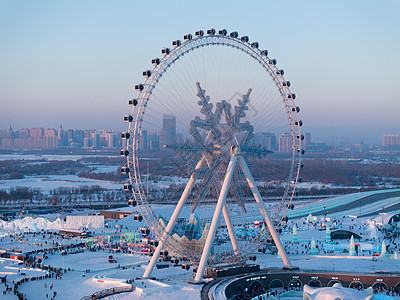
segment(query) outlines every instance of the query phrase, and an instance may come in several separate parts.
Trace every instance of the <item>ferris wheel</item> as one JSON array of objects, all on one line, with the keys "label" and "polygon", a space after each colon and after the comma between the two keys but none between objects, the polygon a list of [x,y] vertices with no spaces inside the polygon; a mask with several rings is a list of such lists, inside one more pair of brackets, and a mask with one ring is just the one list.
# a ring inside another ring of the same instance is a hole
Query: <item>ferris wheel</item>
[{"label": "ferris wheel", "polygon": [[[201,30],[185,35],[183,40],[173,40],[171,48],[161,49],[162,57],[152,59],[153,68],[143,71],[144,82],[136,85],[137,95],[129,101],[133,111],[123,119],[129,124],[127,131],[121,134],[127,145],[120,153],[128,159],[121,171],[129,175],[129,180],[123,187],[132,194],[131,204],[137,206],[147,226],[146,230],[154,233],[158,245],[143,277],[149,277],[161,253],[169,253],[176,262],[183,260],[195,266],[197,270],[195,281],[200,282],[206,267],[227,264],[238,264],[255,257],[254,253],[263,246],[268,238],[273,239],[286,266],[291,267],[278,235],[280,223],[287,221],[286,212],[291,208],[297,182],[302,181],[298,174],[302,167],[301,158],[303,152],[301,142],[304,138],[300,131],[302,123],[298,115],[300,109],[294,102],[296,96],[290,90],[290,82],[284,79],[284,70],[277,68],[277,60],[269,58],[267,50],[260,50],[258,42],[250,42],[248,36],[239,36],[238,32],[210,29],[205,32]],[[261,220],[264,225],[254,229],[254,222]]]}]

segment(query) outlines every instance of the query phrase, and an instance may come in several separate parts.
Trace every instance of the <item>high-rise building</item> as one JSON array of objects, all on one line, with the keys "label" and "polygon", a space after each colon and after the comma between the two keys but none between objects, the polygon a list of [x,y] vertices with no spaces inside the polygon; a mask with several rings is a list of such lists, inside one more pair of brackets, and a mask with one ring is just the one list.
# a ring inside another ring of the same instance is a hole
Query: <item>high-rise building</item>
[{"label": "high-rise building", "polygon": [[58,132],[54,129],[47,129],[44,131],[44,135],[42,139],[42,143],[41,148],[46,149],[57,149],[58,147]]},{"label": "high-rise building", "polygon": [[141,150],[145,150],[148,149],[148,143],[147,130],[142,130],[140,133],[139,143],[139,147]]},{"label": "high-rise building", "polygon": [[[84,148],[92,149],[115,148],[120,148],[122,143],[120,131],[92,130],[71,129],[64,131],[61,124],[59,130],[53,129],[34,128],[28,129],[24,128],[14,132],[11,128],[8,130],[0,130],[0,149],[5,150],[29,150],[52,149],[58,149],[59,147]],[[157,136],[157,146],[158,144],[158,134]]]},{"label": "high-rise building", "polygon": [[267,132],[259,132],[255,134],[254,133],[253,142],[254,144],[259,145],[266,148],[271,151],[275,151],[277,147],[276,138],[275,134]]},{"label": "high-rise building", "polygon": [[67,135],[67,139],[68,147],[69,145],[70,147],[73,142],[74,134],[74,130],[72,129],[68,129],[66,133]]},{"label": "high-rise building", "polygon": [[29,135],[32,139],[31,149],[40,149],[42,146],[42,139],[44,135],[44,129],[42,128],[31,128],[29,131]]},{"label": "high-rise building", "polygon": [[168,145],[175,143],[176,133],[176,117],[171,115],[164,114],[163,117],[163,127],[160,132],[160,142],[161,146]]},{"label": "high-rise building", "polygon": [[97,136],[98,141],[97,148],[99,149],[103,149],[101,148],[107,147],[106,141],[106,137],[107,131],[103,129],[99,129],[101,130],[97,130]]},{"label": "high-rise building", "polygon": [[147,134],[148,144],[148,149],[155,150],[161,149],[160,148],[160,144],[159,135],[154,131],[148,131]]},{"label": "high-rise building", "polygon": [[44,134],[44,129],[42,128],[31,128],[29,133],[30,137],[31,137],[36,140],[37,139],[42,138]]},{"label": "high-rise building", "polygon": [[84,148],[86,148],[99,149],[100,145],[100,141],[99,136],[96,131],[97,130],[85,130],[84,133],[84,140],[83,138],[84,144]]},{"label": "high-rise building", "polygon": [[175,141],[178,143],[183,143],[184,141],[184,137],[182,133],[177,133],[176,136]]},{"label": "high-rise building", "polygon": [[289,153],[292,151],[291,140],[291,136],[289,133],[285,133],[281,135],[279,139],[279,152],[282,153]]},{"label": "high-rise building", "polygon": [[4,137],[11,139],[13,139],[15,136],[15,134],[10,124],[10,127],[8,131],[6,132],[6,136]]},{"label": "high-rise building", "polygon": [[308,147],[310,146],[312,141],[311,138],[311,133],[305,133],[305,146]]},{"label": "high-rise building", "polygon": [[68,146],[68,137],[67,132],[64,131],[62,125],[60,125],[60,127],[58,131],[58,146],[60,147],[64,147]]},{"label": "high-rise building", "polygon": [[73,147],[83,147],[84,145],[85,131],[80,129],[74,129],[73,132],[73,140],[70,146]]},{"label": "high-rise building", "polygon": [[44,136],[57,136],[58,134],[56,130],[54,129],[46,129],[44,132]]},{"label": "high-rise building", "polygon": [[391,134],[393,135],[384,135],[382,141],[382,145],[384,150],[393,151],[400,151],[400,135],[395,135]]},{"label": "high-rise building", "polygon": [[118,131],[109,131],[105,133],[105,147],[110,148],[115,148],[120,146],[121,137],[121,133]]},{"label": "high-rise building", "polygon": [[19,130],[18,133],[18,138],[23,139],[25,139],[29,137],[29,129],[25,128],[23,128]]}]

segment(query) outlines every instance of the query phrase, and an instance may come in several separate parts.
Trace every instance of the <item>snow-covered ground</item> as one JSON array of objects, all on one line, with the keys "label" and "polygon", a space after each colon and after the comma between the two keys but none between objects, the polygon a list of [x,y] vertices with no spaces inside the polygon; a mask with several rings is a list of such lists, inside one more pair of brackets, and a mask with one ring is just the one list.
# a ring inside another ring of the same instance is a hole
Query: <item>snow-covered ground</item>
[{"label": "snow-covered ground", "polygon": [[[166,269],[155,270],[153,275],[157,277],[157,281],[142,280],[137,278],[142,276],[148,260],[147,256],[113,253],[112,254],[120,266],[130,266],[126,269],[118,268],[116,264],[110,264],[107,260],[110,253],[101,251],[97,252],[87,252],[62,256],[58,254],[50,255],[44,263],[56,267],[72,268],[72,270],[65,273],[61,279],[50,278],[44,280],[28,282],[21,285],[19,291],[27,295],[28,299],[46,299],[46,294],[51,295],[56,291],[57,295],[56,299],[79,299],[84,296],[104,289],[130,285],[125,283],[125,279],[136,279],[132,284],[138,288],[133,292],[111,296],[105,299],[180,299],[184,297],[191,299],[200,299],[201,286],[188,285],[187,281],[192,280],[191,271],[185,271],[178,267],[170,267]],[[400,261],[389,260],[385,261],[381,260],[373,261],[371,257],[354,257],[339,255],[332,256],[318,255],[290,255],[292,264],[304,270],[319,270],[368,273],[374,270],[398,271],[400,267]],[[0,263],[0,275],[8,275],[8,282],[20,278],[19,273],[24,273],[28,276],[38,276],[41,271],[37,269],[30,270],[14,261],[2,259]],[[283,268],[282,260],[278,255],[263,254],[258,256],[258,262],[262,268]],[[1,299],[17,299],[11,293]],[[53,283],[53,289],[49,288]]]},{"label": "snow-covered ground", "polygon": [[[134,291],[111,296],[104,299],[158,299],[200,299],[201,285],[188,285],[188,281],[193,280],[192,269],[187,271],[168,263],[168,268],[154,270],[152,274],[157,280],[141,280],[150,257],[140,254],[116,253],[108,249],[93,251],[86,250],[81,253],[63,255],[59,252],[51,254],[44,260],[44,264],[67,270],[60,279],[51,278],[23,283],[18,289],[21,293],[26,294],[28,299],[47,299],[46,294],[50,297],[57,291],[56,299],[79,299],[105,289],[132,285],[137,288]],[[372,217],[360,218],[344,217],[329,215],[323,217],[290,219],[282,233],[282,239],[292,264],[303,270],[314,270],[369,273],[375,271],[384,271],[391,272],[400,270],[400,260],[396,258],[394,253],[400,250],[400,239],[395,237],[388,238],[388,234],[378,230]],[[58,235],[45,234],[37,231],[44,229],[57,229],[65,225],[58,214],[53,214],[45,217],[18,219],[11,222],[0,222],[0,250],[11,249],[29,251],[79,243],[81,238],[64,238]],[[19,261],[0,258],[0,276],[7,275],[7,284],[24,277],[39,276],[45,272],[36,268],[28,268]],[[343,240],[332,243],[326,241],[326,221],[332,229],[346,229],[362,236],[362,240],[356,242],[363,246],[363,251],[353,256],[349,256],[350,240]],[[134,232],[145,223],[133,221],[134,214],[120,220],[107,220],[104,235],[114,236],[126,232]],[[256,253],[258,264],[263,268],[283,268],[283,261],[278,255]],[[253,211],[258,208],[248,205],[248,217],[239,219],[240,211],[231,213],[235,223],[248,223],[248,232],[259,230],[250,225],[254,222]],[[168,219],[175,206],[167,205],[160,205],[155,208]],[[382,251],[383,241],[387,247],[386,259],[375,259],[372,253]],[[17,299],[12,293],[2,294],[5,289],[5,285],[0,285],[1,299]],[[317,244],[316,255],[309,254],[312,239]],[[117,263],[109,263],[108,259],[111,254]],[[138,208],[120,209],[136,213]],[[297,240],[293,237],[293,228],[296,224]],[[317,202],[313,205],[320,207],[324,202]],[[20,230],[21,235],[10,234]],[[133,279],[130,283],[125,282]],[[94,212],[86,211],[81,213]]]},{"label": "snow-covered ground", "polygon": [[[32,154],[20,154],[22,155],[14,154],[1,154],[0,156],[0,160],[13,160],[17,159],[32,160],[46,160],[50,161],[55,160],[67,160],[76,161],[82,158],[87,157],[95,157],[97,156],[85,155],[44,155],[36,154],[38,155]],[[115,157],[113,156],[108,156],[111,157]]]},{"label": "snow-covered ground", "polygon": [[[309,215],[310,214],[319,213],[340,207],[348,204],[352,204],[357,203],[356,208],[351,209],[344,211],[340,211],[333,214],[330,212],[330,216],[340,217],[350,215],[361,215],[370,214],[381,209],[386,208],[400,202],[400,198],[392,196],[386,198],[364,206],[361,202],[361,200],[369,196],[379,194],[383,194],[388,193],[388,190],[380,190],[378,191],[374,191],[355,193],[342,196],[335,197],[328,199],[324,199],[314,202],[303,205],[297,206],[293,210],[289,210],[287,214],[290,218],[296,218]],[[399,189],[394,189],[389,192],[399,192]],[[358,205],[362,205],[361,207]]]},{"label": "snow-covered ground", "polygon": [[48,193],[50,191],[62,187],[66,187],[70,188],[80,186],[99,186],[111,190],[121,190],[121,184],[109,181],[89,179],[85,178],[81,178],[75,175],[52,175],[50,176],[27,176],[22,179],[16,179],[4,181],[0,181],[0,189],[4,189],[8,190],[12,187],[27,187],[31,188],[40,189],[44,192]]},{"label": "snow-covered ground", "polygon": [[[157,275],[158,281],[136,279],[142,276],[147,265],[149,257],[144,255],[117,253],[106,250],[102,250],[94,252],[87,250],[82,253],[63,255],[58,252],[54,254],[48,254],[48,258],[44,260],[44,264],[67,270],[60,279],[50,278],[42,280],[26,282],[19,287],[19,292],[27,295],[28,299],[47,299],[46,294],[50,297],[57,291],[56,299],[76,300],[104,289],[133,285],[137,288],[128,297],[153,299],[169,293],[176,296],[186,294],[191,300],[199,297],[201,286],[191,287],[186,286],[187,281],[192,279],[191,272],[171,265],[170,268],[159,270]],[[12,247],[26,251],[54,247],[54,241],[61,244],[68,245],[79,241],[75,239],[68,239],[66,243],[61,236],[56,236],[50,240],[47,234],[26,234],[18,238],[23,244],[15,243],[17,238],[8,235],[0,239],[0,249],[6,249]],[[38,268],[31,269],[24,266],[21,261],[0,258],[0,276],[7,276],[7,283],[12,286],[11,282],[26,277],[39,276],[46,273]],[[17,299],[11,292],[6,295],[2,295],[1,299]],[[109,263],[108,259],[111,254],[115,260],[115,263]],[[134,279],[133,283],[127,284],[126,280]],[[108,299],[115,299],[125,295],[118,295]],[[6,289],[1,285],[0,292]]]}]

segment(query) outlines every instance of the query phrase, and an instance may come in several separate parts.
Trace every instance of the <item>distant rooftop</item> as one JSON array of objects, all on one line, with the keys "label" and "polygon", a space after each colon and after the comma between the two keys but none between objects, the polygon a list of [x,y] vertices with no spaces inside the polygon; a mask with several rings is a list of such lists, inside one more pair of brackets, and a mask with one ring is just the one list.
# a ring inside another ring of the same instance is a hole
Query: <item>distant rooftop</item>
[{"label": "distant rooftop", "polygon": [[323,200],[302,206],[295,207],[294,211],[288,211],[287,216],[290,218],[295,218],[308,216],[309,214],[316,215],[343,216],[343,214],[348,215],[352,215],[359,217],[378,215],[382,213],[394,212],[400,210],[400,189],[392,189],[388,190],[384,190],[374,191],[355,193],[338,197]]}]

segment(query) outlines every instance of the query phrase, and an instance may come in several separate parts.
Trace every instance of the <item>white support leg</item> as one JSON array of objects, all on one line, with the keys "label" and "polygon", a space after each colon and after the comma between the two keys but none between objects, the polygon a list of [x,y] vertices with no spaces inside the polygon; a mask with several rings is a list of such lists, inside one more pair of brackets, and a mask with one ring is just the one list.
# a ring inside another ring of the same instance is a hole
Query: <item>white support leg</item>
[{"label": "white support leg", "polygon": [[167,238],[170,234],[183,207],[187,199],[191,192],[196,180],[196,171],[202,167],[204,160],[204,156],[198,163],[187,184],[173,213],[167,226],[164,231],[162,236],[160,239],[159,244],[154,252],[150,261],[144,273],[143,278],[148,278],[153,270],[155,265],[159,258],[161,250],[163,249],[165,242]]},{"label": "white support leg", "polygon": [[198,283],[202,281],[203,276],[207,263],[211,248],[214,242],[215,235],[216,229],[221,212],[225,204],[226,200],[226,196],[228,192],[231,181],[233,176],[233,172],[236,165],[237,159],[237,155],[232,155],[230,160],[222,186],[220,193],[211,224],[202,254],[197,270],[196,276],[194,282]]},{"label": "white support leg", "polygon": [[235,254],[238,255],[238,245],[235,231],[228,211],[226,207],[226,205],[224,205],[223,210],[222,210],[229,234],[233,249]]},{"label": "white support leg", "polygon": [[256,186],[254,179],[248,167],[246,162],[241,155],[239,158],[239,163],[243,171],[247,181],[254,196],[262,215],[263,215],[265,221],[279,252],[286,267],[290,269],[293,267],[290,262],[282,244],[273,224],[268,214],[258,189]]}]

